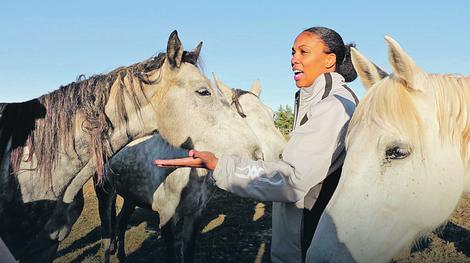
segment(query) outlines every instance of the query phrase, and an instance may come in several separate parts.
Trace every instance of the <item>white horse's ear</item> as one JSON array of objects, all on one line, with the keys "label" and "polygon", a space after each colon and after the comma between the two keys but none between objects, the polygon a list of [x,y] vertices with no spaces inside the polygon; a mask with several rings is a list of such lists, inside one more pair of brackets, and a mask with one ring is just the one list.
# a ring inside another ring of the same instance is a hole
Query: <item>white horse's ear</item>
[{"label": "white horse's ear", "polygon": [[371,87],[376,83],[387,76],[388,74],[368,59],[364,56],[356,49],[352,47],[351,50],[351,56],[353,65],[367,91]]},{"label": "white horse's ear", "polygon": [[214,81],[216,85],[219,89],[230,102],[232,101],[232,97],[233,93],[232,89],[226,85],[217,77],[215,73],[213,73],[213,75]]},{"label": "white horse's ear", "polygon": [[254,94],[258,97],[260,96],[261,92],[261,87],[260,82],[259,80],[255,80],[251,86],[251,88],[250,92],[252,92]]},{"label": "white horse's ear", "polygon": [[174,30],[170,35],[168,41],[167,47],[166,58],[171,68],[179,68],[182,62],[184,49],[183,48],[182,44],[179,38],[176,30]]},{"label": "white horse's ear", "polygon": [[420,89],[416,82],[417,76],[422,73],[422,70],[418,67],[414,61],[401,47],[395,40],[388,36],[385,36],[385,40],[388,45],[389,61],[392,67],[393,71],[397,78],[401,80],[406,87],[413,89]]}]

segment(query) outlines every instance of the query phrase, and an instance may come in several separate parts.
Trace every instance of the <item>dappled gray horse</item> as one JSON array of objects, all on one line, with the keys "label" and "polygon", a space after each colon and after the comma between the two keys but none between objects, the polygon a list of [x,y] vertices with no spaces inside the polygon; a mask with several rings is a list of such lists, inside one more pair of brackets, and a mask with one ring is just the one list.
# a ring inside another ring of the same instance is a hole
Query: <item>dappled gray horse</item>
[{"label": "dappled gray horse", "polygon": [[[202,131],[213,139],[201,148],[212,149],[211,144],[217,145],[236,140],[233,151],[252,156],[260,150],[257,139],[250,129],[211,86],[210,82],[195,65],[201,45],[191,52],[185,52],[175,30],[169,38],[166,52],[134,65],[119,68],[108,74],[94,76],[88,79],[80,79],[51,93],[27,102],[3,104],[0,108],[0,236],[15,257],[21,261],[48,262],[52,261],[60,241],[68,235],[83,208],[82,187],[96,172],[100,181],[105,178],[104,169],[107,159],[131,141],[150,134],[157,130],[173,145],[183,145],[197,139],[189,136],[198,133],[193,127],[200,125]],[[220,133],[214,134],[209,132],[216,127]]]},{"label": "dappled gray horse", "polygon": [[[210,197],[215,189],[210,182],[209,177],[203,176],[194,169],[184,168],[178,169],[165,179],[161,172],[153,166],[152,161],[165,155],[159,150],[164,142],[159,134],[132,142],[110,160],[110,167],[113,171],[106,182],[104,188],[95,187],[98,197],[102,231],[102,242],[105,252],[105,261],[109,261],[109,252],[114,253],[117,247],[119,260],[124,261],[126,256],[124,251],[125,233],[129,219],[136,206],[153,210],[159,213],[160,225],[167,249],[166,259],[173,262],[193,262],[195,239],[200,229],[200,216]],[[230,100],[234,110],[245,119],[250,127],[260,139],[265,160],[274,160],[278,158],[286,143],[284,138],[273,124],[273,113],[271,109],[263,104],[259,98],[260,88],[258,81],[253,85],[251,91],[237,90],[232,90],[216,79],[217,86]],[[117,241],[115,237],[115,203],[116,193],[124,197],[124,203],[118,219],[117,230]],[[198,149],[197,142],[193,147]],[[234,151],[230,150],[223,153],[230,153]],[[222,144],[220,148],[226,148]]]}]

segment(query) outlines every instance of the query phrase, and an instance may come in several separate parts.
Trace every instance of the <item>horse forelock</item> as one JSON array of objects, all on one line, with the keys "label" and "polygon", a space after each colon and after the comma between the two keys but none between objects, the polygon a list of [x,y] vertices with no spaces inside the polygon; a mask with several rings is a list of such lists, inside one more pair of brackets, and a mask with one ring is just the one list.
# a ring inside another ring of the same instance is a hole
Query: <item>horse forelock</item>
[{"label": "horse forelock", "polygon": [[[20,116],[28,116],[28,112],[22,103],[18,103],[14,113],[9,113],[10,118],[6,118],[6,109],[9,105],[4,106],[0,105],[0,120],[2,127],[15,127],[27,133],[27,137],[23,143],[14,146],[11,157],[13,172],[17,173],[23,157],[23,151],[25,147],[29,148],[29,161],[34,154],[37,160],[39,175],[47,177],[51,183],[51,172],[57,161],[60,145],[66,150],[70,145],[79,159],[80,158],[75,148],[75,138],[74,134],[75,128],[79,128],[89,135],[90,154],[97,160],[97,174],[101,179],[104,169],[104,164],[112,153],[109,135],[112,130],[113,126],[105,112],[105,106],[109,99],[111,89],[116,83],[118,90],[116,99],[119,122],[127,122],[128,116],[123,101],[126,94],[138,112],[141,107],[139,97],[145,96],[143,89],[143,84],[149,84],[145,78],[146,73],[160,68],[163,64],[165,57],[164,52],[159,55],[127,67],[121,67],[107,74],[96,75],[86,79],[81,76],[75,81],[35,100],[44,110],[44,116],[33,121],[33,128],[28,131],[25,127],[19,127],[17,122],[22,120]],[[76,116],[81,116],[79,127],[75,127]],[[13,141],[18,136],[13,134]],[[129,84],[134,87],[127,87]]]},{"label": "horse forelock", "polygon": [[455,143],[460,146],[462,159],[468,169],[470,166],[470,77],[458,75],[448,74],[444,75],[440,74],[429,74],[429,78],[436,100],[437,116],[437,120],[439,124],[441,140],[445,140],[451,143]]},{"label": "horse forelock", "polygon": [[392,77],[387,77],[374,86],[359,103],[354,113],[349,125],[347,138],[357,130],[361,124],[368,124],[373,123],[383,130],[387,131],[399,136],[404,137],[408,142],[417,147],[421,145],[420,136],[422,128],[422,119],[419,114],[415,104],[410,93],[402,83]]}]

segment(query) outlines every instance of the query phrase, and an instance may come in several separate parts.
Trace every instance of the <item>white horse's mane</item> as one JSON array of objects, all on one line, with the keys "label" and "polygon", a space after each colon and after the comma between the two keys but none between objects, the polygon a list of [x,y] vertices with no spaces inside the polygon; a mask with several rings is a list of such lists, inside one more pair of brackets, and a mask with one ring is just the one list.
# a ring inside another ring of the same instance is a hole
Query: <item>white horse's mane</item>
[{"label": "white horse's mane", "polygon": [[454,75],[429,74],[429,78],[432,82],[433,90],[436,100],[436,104],[438,116],[437,117],[440,129],[441,140],[449,140],[450,143],[456,143],[460,145],[462,159],[468,169],[470,166],[470,77]]}]

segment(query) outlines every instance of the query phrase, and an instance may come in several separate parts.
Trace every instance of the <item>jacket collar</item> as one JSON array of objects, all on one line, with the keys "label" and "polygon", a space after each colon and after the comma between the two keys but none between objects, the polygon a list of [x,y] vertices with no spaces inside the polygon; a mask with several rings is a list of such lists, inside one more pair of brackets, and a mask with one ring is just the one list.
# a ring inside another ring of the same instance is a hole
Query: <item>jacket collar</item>
[{"label": "jacket collar", "polygon": [[337,72],[330,72],[322,74],[316,78],[314,82],[310,87],[302,88],[300,90],[300,103],[304,105],[312,103],[316,103],[321,100],[326,88],[327,83],[325,75],[330,74],[333,83],[338,83],[336,82],[343,83],[345,78]]}]

